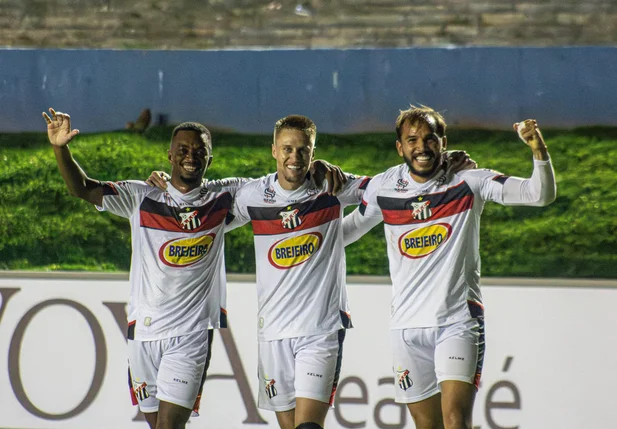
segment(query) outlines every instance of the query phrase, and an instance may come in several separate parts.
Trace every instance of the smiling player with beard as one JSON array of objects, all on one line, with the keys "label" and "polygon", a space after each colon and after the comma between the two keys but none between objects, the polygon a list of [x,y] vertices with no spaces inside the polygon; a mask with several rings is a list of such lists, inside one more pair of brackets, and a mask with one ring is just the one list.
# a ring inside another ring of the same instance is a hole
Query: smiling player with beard
[{"label": "smiling player with beard", "polygon": [[393,292],[390,323],[395,377],[396,402],[407,404],[417,429],[471,429],[473,405],[482,370],[484,347],[484,321],[480,282],[479,230],[481,214],[486,200],[506,205],[546,206],[555,199],[556,189],[553,171],[545,143],[534,119],[513,125],[520,137],[531,149],[533,157],[533,174],[529,179],[506,176],[492,170],[462,170],[453,174],[445,168],[442,155],[447,145],[445,121],[441,114],[426,106],[412,107],[402,112],[396,120],[396,149],[405,162],[374,177],[366,189],[361,206],[343,220],[345,245],[352,243],[379,223],[384,221]]}]

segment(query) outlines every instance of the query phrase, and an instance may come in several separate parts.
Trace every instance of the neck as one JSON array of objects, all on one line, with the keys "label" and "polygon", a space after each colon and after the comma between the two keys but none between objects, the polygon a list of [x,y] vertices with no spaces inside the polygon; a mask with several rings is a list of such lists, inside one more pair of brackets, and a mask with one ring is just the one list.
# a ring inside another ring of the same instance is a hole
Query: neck
[{"label": "neck", "polygon": [[410,172],[411,179],[418,183],[425,183],[432,179],[435,176],[433,175],[430,177],[419,176]]},{"label": "neck", "polygon": [[433,179],[441,172],[444,167],[442,163],[441,165],[439,165],[435,171],[428,176],[423,176],[413,173],[412,169],[410,167],[409,170],[409,174],[414,181],[418,183],[425,183]]},{"label": "neck", "polygon": [[286,180],[282,174],[278,173],[277,174],[277,180],[280,186],[285,190],[289,191],[293,191],[299,189],[304,184],[305,180],[304,180],[300,182],[290,182]]},{"label": "neck", "polygon": [[188,183],[179,178],[174,178],[172,177],[171,181],[170,181],[174,188],[178,190],[180,192],[184,194],[185,194],[199,187],[201,183],[202,182],[192,183]]}]

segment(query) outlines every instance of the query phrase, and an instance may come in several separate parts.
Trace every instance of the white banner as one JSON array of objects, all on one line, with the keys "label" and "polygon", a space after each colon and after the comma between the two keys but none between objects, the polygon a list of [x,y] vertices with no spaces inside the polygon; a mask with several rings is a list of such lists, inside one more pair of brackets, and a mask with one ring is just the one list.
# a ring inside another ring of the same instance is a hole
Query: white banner
[{"label": "white banner", "polygon": [[[123,280],[42,279],[0,277],[0,350],[6,351],[0,354],[0,428],[29,429],[145,429],[147,424],[131,404],[128,392],[125,329],[128,282]],[[615,330],[617,326],[617,288],[536,287],[524,285],[483,287],[486,311],[487,350],[481,386],[476,401],[474,424],[475,429],[605,429],[615,427],[613,411],[617,405],[617,375]],[[406,408],[394,403],[388,328],[390,286],[381,284],[351,284],[349,290],[355,328],[349,331],[344,345],[343,364],[336,405],[326,420],[326,428],[414,428]],[[212,360],[202,402],[201,417],[191,419],[190,428],[278,428],[274,413],[256,409],[256,391],[261,387],[256,375],[256,296],[254,283],[229,283],[228,303],[230,329],[216,333]]]}]

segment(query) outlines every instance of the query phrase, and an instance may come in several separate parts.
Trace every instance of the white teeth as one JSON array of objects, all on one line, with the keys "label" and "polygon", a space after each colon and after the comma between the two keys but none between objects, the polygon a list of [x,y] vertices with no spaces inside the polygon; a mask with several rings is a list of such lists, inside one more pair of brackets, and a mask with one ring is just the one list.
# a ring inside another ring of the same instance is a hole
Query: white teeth
[{"label": "white teeth", "polygon": [[416,159],[417,160],[421,162],[425,162],[430,160],[432,158],[429,156],[417,156]]},{"label": "white teeth", "polygon": [[300,169],[302,167],[296,166],[287,166],[289,169],[296,170]]},{"label": "white teeth", "polygon": [[184,165],[184,169],[190,172],[193,172],[197,170],[197,167],[194,166]]}]

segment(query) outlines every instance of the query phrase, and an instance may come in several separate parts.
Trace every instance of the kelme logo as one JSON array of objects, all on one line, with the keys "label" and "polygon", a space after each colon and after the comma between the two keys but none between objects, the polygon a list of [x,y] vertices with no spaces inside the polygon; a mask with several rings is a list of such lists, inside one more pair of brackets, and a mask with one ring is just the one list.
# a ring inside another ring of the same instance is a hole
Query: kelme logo
[{"label": "kelme logo", "polygon": [[212,246],[216,234],[208,234],[199,237],[191,238],[181,238],[168,241],[159,249],[159,257],[164,264],[173,267],[185,267],[190,266],[198,262],[206,256]]},{"label": "kelme logo", "polygon": [[268,257],[271,264],[275,267],[281,269],[287,269],[301,264],[305,262],[313,256],[317,252],[321,245],[323,238],[320,233],[314,232],[288,238],[278,241],[270,248]]},{"label": "kelme logo", "polygon": [[428,255],[432,253],[444,243],[447,241],[451,234],[451,225],[443,223],[439,223],[409,231],[402,235],[399,240],[399,248],[402,255],[411,258],[420,258]]}]

